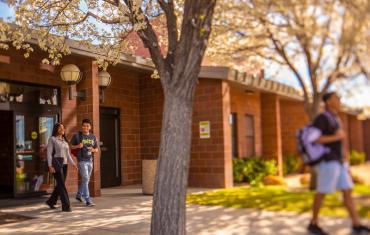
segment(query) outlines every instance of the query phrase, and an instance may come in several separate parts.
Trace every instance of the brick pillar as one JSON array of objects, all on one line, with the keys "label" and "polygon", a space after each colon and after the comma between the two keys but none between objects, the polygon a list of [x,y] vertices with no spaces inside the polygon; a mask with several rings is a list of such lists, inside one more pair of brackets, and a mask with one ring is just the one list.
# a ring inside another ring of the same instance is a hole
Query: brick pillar
[{"label": "brick pillar", "polygon": [[364,146],[364,150],[366,154],[366,160],[369,161],[370,159],[370,120],[367,120],[363,121],[363,136]]},{"label": "brick pillar", "polygon": [[[69,99],[68,91],[68,87],[64,82],[61,87],[61,104],[60,104],[62,109],[61,113],[61,122],[65,125],[66,131],[67,139],[71,141],[72,136],[77,132],[80,125],[77,121],[77,114],[78,112],[77,107],[77,103],[76,99],[70,100]],[[66,179],[66,187],[69,192],[77,192],[78,188],[78,174],[75,168],[70,166],[68,169],[68,175]]]},{"label": "brick pillar", "polygon": [[[98,69],[97,65],[93,63],[92,59],[87,59],[78,65],[80,69],[83,73],[83,77],[81,82],[77,86],[77,91],[86,91],[86,99],[82,100],[78,98],[77,104],[78,122],[80,126],[82,121],[85,118],[89,118],[92,122],[92,129],[99,142],[100,137],[100,133],[99,106],[99,90],[98,73]],[[100,162],[100,152],[94,154],[94,167],[90,181],[90,191],[91,195],[95,197],[101,195],[101,191]]]},{"label": "brick pillar", "polygon": [[261,113],[262,135],[263,157],[267,159],[272,159],[276,161],[278,165],[278,173],[281,177],[283,172],[282,165],[282,150],[281,131],[280,108],[280,104],[279,97],[274,94],[262,94],[261,99]]},{"label": "brick pillar", "polygon": [[363,126],[361,121],[357,119],[357,117],[353,115],[350,115],[349,118],[349,131],[348,135],[349,139],[349,144],[350,150],[355,150],[360,152],[364,152],[363,135]]},{"label": "brick pillar", "polygon": [[231,130],[231,126],[229,121],[229,117],[231,112],[230,91],[230,87],[228,83],[224,82],[222,82],[222,109],[223,113],[222,117],[223,121],[223,131],[224,153],[224,175],[225,183],[224,188],[228,188],[233,186],[233,176],[232,155],[232,149]]}]

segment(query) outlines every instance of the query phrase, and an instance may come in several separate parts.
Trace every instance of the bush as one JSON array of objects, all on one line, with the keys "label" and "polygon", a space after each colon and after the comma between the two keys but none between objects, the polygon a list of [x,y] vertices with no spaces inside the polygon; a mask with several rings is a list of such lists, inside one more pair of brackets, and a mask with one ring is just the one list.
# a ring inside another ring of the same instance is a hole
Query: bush
[{"label": "bush", "polygon": [[292,154],[290,155],[285,155],[283,158],[283,171],[284,175],[286,175],[294,173],[298,173],[301,168],[302,170],[303,164],[303,163],[300,157],[296,155]]},{"label": "bush", "polygon": [[365,153],[356,151],[357,150],[352,150],[350,153],[350,165],[360,165],[364,163],[365,163],[366,157]]},{"label": "bush", "polygon": [[272,175],[276,174],[277,170],[276,166],[275,161],[264,160],[258,157],[247,157],[249,158],[237,159],[233,159],[233,174],[235,182],[247,182],[253,186],[260,185],[264,177],[268,175]]},{"label": "bush", "polygon": [[284,178],[283,178],[279,176],[272,175],[268,175],[264,177],[262,181],[264,185],[285,185],[285,181]]},{"label": "bush", "polygon": [[234,182],[240,183],[244,181],[244,176],[243,172],[244,170],[245,164],[243,159],[233,159],[233,176]]}]

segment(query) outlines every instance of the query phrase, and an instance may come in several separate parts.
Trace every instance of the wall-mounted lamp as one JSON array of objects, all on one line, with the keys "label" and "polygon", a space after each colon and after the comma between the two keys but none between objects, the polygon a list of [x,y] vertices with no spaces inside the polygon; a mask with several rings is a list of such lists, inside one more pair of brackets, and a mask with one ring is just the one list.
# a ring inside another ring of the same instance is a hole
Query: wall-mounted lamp
[{"label": "wall-mounted lamp", "polygon": [[104,91],[111,83],[111,76],[108,72],[104,71],[99,71],[98,77],[99,79],[99,85],[101,93],[101,102],[104,103]]},{"label": "wall-mounted lamp", "polygon": [[[73,96],[72,89],[72,85],[76,84],[80,82],[82,78],[82,72],[80,72],[80,70],[76,65],[72,64],[68,64],[62,67],[60,74],[61,78],[64,82],[66,82],[69,87],[69,100],[72,100],[74,95]],[[86,97],[85,92],[77,92],[76,97],[84,98]]]}]

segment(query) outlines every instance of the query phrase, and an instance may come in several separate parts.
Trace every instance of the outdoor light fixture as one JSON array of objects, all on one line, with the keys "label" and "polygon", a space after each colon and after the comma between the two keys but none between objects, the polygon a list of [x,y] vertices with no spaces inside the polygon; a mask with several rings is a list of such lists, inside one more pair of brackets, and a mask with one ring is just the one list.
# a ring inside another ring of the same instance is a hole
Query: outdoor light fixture
[{"label": "outdoor light fixture", "polygon": [[104,103],[104,91],[111,83],[111,76],[108,72],[104,71],[99,71],[98,77],[99,79],[99,85],[101,92],[101,102]]},{"label": "outdoor light fixture", "polygon": [[[76,84],[80,82],[82,78],[82,72],[80,72],[80,70],[76,65],[72,64],[68,64],[62,67],[60,74],[61,78],[64,82],[66,82],[69,87],[69,100],[72,100],[73,98],[72,89],[72,85]],[[76,97],[84,98],[85,97],[85,93],[83,92],[77,92]]]}]

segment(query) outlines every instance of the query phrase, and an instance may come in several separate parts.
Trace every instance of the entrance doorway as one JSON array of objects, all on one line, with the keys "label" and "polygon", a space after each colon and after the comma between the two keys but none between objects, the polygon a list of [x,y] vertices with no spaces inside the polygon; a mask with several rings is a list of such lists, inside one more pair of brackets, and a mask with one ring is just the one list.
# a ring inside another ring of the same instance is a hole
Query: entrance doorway
[{"label": "entrance doorway", "polygon": [[0,111],[0,131],[1,129],[0,138],[0,160],[1,164],[0,165],[0,198],[12,197],[13,193],[13,187],[14,165],[14,141],[13,134],[14,130],[13,119],[13,111]]},{"label": "entrance doorway", "polygon": [[22,197],[36,195],[41,195],[51,191],[54,186],[53,176],[46,171],[46,148],[48,140],[51,136],[53,126],[58,121],[60,114],[60,109],[58,104],[60,103],[59,94],[59,89],[45,86],[37,86],[29,84],[0,81],[0,187],[1,191],[4,197]]},{"label": "entrance doorway", "polygon": [[121,183],[121,173],[120,150],[120,146],[119,135],[120,131],[119,120],[119,110],[112,108],[106,108],[100,107],[100,137],[101,145],[100,143],[101,156],[100,160],[101,174],[101,188],[108,187],[119,186]]}]

